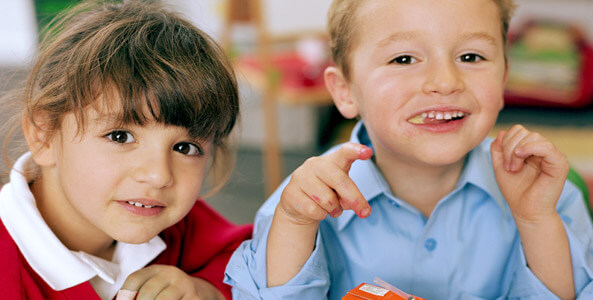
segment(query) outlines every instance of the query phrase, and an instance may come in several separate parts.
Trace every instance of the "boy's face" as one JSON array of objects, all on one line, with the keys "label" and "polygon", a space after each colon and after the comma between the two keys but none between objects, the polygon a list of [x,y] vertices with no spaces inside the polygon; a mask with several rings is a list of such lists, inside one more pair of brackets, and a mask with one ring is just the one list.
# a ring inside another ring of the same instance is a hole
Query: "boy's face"
[{"label": "boy's face", "polygon": [[211,149],[211,142],[192,140],[185,128],[151,122],[144,126],[132,125],[121,128],[92,108],[86,108],[84,134],[77,134],[77,121],[72,113],[65,115],[60,133],[50,140],[51,163],[43,168],[42,178],[45,202],[54,204],[52,213],[67,216],[62,227],[69,226],[85,233],[80,239],[87,238],[93,240],[108,238],[130,243],[140,243],[148,241],[166,228],[176,223],[188,213],[198,197]]},{"label": "boy's face", "polygon": [[411,160],[430,165],[444,165],[457,162],[482,141],[494,125],[499,111],[503,105],[503,88],[506,78],[506,72],[500,21],[497,5],[491,0],[413,0],[372,0],[361,6],[357,18],[357,41],[350,54],[351,68],[350,80],[346,80],[346,91],[336,101],[337,106],[346,117],[360,115],[366,126],[376,151],[377,158],[386,157],[397,159]]}]

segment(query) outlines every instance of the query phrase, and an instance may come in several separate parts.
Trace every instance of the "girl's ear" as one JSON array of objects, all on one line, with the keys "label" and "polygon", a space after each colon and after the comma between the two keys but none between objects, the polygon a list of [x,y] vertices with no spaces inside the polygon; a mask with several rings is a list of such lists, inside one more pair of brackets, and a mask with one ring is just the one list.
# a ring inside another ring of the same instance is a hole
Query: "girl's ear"
[{"label": "girl's ear", "polygon": [[49,131],[46,130],[48,126],[47,118],[40,114],[33,116],[33,120],[27,116],[25,114],[22,119],[22,123],[23,133],[29,149],[32,153],[33,160],[40,166],[46,167],[55,165],[55,162],[53,152],[53,148],[48,137]]},{"label": "girl's ear", "polygon": [[353,98],[348,81],[344,76],[341,70],[333,65],[325,69],[324,76],[326,87],[329,91],[337,108],[345,118],[350,119],[357,117],[359,113],[357,104]]}]

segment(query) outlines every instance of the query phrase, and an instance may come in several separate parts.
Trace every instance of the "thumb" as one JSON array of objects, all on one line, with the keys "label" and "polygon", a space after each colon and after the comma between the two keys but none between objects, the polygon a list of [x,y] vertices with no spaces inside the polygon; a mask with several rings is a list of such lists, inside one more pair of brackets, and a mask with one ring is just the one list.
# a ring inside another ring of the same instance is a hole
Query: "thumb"
[{"label": "thumb", "polygon": [[343,145],[337,150],[329,154],[328,155],[333,162],[343,170],[347,173],[349,171],[351,166],[353,162],[360,159],[365,160],[371,158],[373,154],[373,150],[369,147],[361,144],[348,142]]},{"label": "thumb", "polygon": [[496,139],[492,142],[490,147],[491,149],[491,153],[492,163],[495,170],[496,171],[500,171],[498,170],[503,169],[503,164],[504,160],[503,155],[503,151],[502,142],[504,137],[506,133],[506,131],[500,131],[497,135]]}]

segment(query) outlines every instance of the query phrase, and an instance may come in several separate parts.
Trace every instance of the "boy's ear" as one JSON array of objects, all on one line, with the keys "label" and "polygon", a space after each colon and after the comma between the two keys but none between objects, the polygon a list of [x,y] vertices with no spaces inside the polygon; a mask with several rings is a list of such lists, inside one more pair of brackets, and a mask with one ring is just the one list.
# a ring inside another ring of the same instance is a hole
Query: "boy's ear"
[{"label": "boy's ear", "polygon": [[334,103],[339,111],[345,118],[350,119],[357,117],[359,112],[357,104],[353,98],[348,81],[344,76],[341,70],[334,66],[326,67],[324,74],[324,78],[326,86],[332,96]]},{"label": "boy's ear", "polygon": [[33,122],[26,114],[22,119],[22,124],[23,133],[29,149],[32,153],[32,157],[36,164],[46,167],[55,165],[52,146],[48,137],[47,124],[48,124],[46,116],[38,114],[33,117]]}]

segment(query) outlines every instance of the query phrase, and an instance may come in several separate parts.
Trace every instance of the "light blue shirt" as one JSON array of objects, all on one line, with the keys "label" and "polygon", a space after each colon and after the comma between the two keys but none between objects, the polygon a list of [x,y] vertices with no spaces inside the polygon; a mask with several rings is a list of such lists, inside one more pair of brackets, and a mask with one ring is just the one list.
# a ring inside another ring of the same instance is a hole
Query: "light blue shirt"
[{"label": "light blue shirt", "polygon": [[[360,219],[351,211],[346,211],[338,218],[327,218],[321,222],[314,251],[299,273],[283,286],[268,288],[266,274],[266,242],[274,211],[286,181],[266,202],[257,213],[253,239],[245,242],[236,250],[227,266],[225,282],[233,287],[233,299],[334,299],[339,300],[351,289],[364,282],[371,283],[374,277],[378,277],[406,292],[428,299],[558,299],[532,272],[527,265],[517,230],[508,206],[497,185],[492,167],[489,148],[491,140],[487,139],[470,152],[459,180],[454,190],[438,202],[429,218],[412,206],[394,196],[381,173],[371,160],[356,161],[351,168],[350,175],[372,208],[372,214],[366,219]],[[593,299],[593,229],[581,192],[568,181],[558,202],[557,208],[567,231],[572,259],[575,287],[579,299]],[[359,121],[352,134],[351,141],[371,145],[364,127]]]}]

